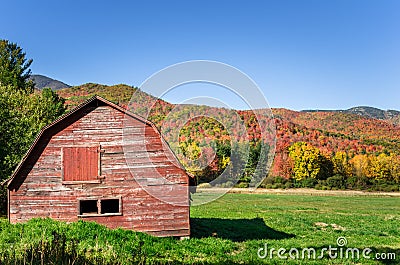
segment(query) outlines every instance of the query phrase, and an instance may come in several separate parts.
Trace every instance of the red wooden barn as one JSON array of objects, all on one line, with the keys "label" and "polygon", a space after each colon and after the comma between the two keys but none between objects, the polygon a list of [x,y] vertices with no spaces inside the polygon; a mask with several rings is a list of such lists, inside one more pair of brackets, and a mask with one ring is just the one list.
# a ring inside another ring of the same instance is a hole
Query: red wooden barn
[{"label": "red wooden barn", "polygon": [[154,125],[150,122],[100,97],[95,96],[43,129],[7,183],[8,191],[8,216],[11,223],[22,222],[37,217],[46,217],[69,222],[81,219],[100,223],[112,228],[120,227],[148,233],[159,236],[190,236],[189,211],[189,177]]}]

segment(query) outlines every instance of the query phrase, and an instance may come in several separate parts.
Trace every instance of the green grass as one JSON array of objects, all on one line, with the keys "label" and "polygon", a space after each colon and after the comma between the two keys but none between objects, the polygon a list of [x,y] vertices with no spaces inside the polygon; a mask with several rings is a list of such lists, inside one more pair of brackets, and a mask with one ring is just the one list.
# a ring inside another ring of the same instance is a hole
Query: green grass
[{"label": "green grass", "polygon": [[[157,238],[141,233],[119,229],[111,230],[94,223],[80,222],[69,224],[57,222],[47,219],[36,219],[24,224],[11,225],[5,220],[0,220],[0,264],[29,264],[40,264],[42,260],[47,264],[71,264],[74,260],[76,264],[134,264],[138,263],[155,264],[257,264],[261,263],[270,264],[400,264],[400,198],[364,196],[360,197],[291,195],[243,194],[229,194],[211,203],[191,208],[192,237],[186,241],[172,238]],[[275,251],[273,260],[269,258],[259,259],[256,252],[266,244],[270,248],[284,248],[288,251],[292,248],[314,248],[318,251],[330,245],[335,248],[337,237],[346,237],[347,247],[364,249],[371,248],[373,252],[395,252],[397,260],[349,259],[329,259],[326,254],[323,260],[296,259],[280,260]],[[193,196],[204,197],[210,196],[202,192]]]},{"label": "green grass", "polygon": [[[291,195],[239,194],[228,194],[221,199],[207,205],[192,208],[191,215],[195,224],[199,224],[193,232],[194,236],[202,236],[211,235],[236,241],[242,250],[237,256],[245,257],[249,260],[257,260],[256,251],[266,242],[270,248],[283,249],[312,247],[319,249],[330,246],[335,247],[337,238],[345,236],[348,242],[347,247],[370,248],[377,252],[396,252],[398,260],[390,263],[400,264],[400,198],[388,197],[365,197]],[[324,259],[324,262],[315,262],[315,264],[357,264],[357,261]],[[369,264],[389,264],[391,261],[381,262],[362,259],[358,262]],[[311,260],[305,260],[306,264],[312,264]],[[266,258],[265,263],[272,262]],[[207,196],[198,193],[196,196]],[[302,263],[297,261],[292,263],[297,264]],[[235,227],[229,226],[236,223]],[[323,223],[329,226],[323,227]]]}]

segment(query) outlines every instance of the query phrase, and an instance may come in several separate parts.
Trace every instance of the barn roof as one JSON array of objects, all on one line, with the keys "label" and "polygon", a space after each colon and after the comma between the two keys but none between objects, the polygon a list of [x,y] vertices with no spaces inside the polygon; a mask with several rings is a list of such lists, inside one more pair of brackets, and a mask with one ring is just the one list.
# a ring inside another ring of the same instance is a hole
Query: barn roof
[{"label": "barn roof", "polygon": [[[42,128],[27,152],[10,178],[1,183],[1,185],[7,184],[8,189],[13,190],[17,187],[22,184],[31,169],[28,165],[34,164],[44,149],[48,142],[55,133],[65,128],[78,119],[86,114],[85,110],[90,107],[105,106],[109,106],[124,113],[129,116],[153,127],[160,136],[162,140],[166,143],[159,132],[155,125],[151,122],[142,117],[127,110],[101,97],[96,95],[86,101],[67,113],[63,115],[48,125]],[[44,145],[39,143],[46,143]]]}]

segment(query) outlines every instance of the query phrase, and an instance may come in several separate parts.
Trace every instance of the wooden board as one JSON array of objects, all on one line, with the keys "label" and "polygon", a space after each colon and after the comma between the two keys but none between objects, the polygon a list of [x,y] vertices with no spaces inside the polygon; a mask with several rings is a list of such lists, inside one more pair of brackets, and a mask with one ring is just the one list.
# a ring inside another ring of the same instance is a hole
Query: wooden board
[{"label": "wooden board", "polygon": [[[54,133],[46,144],[38,148],[43,150],[37,160],[20,172],[27,172],[26,178],[20,187],[9,194],[10,203],[9,218],[12,223],[23,222],[35,217],[48,217],[69,222],[80,219],[96,221],[111,228],[119,227],[141,231],[160,236],[186,236],[190,235],[189,218],[189,203],[188,176],[179,164],[172,152],[166,147],[157,131],[150,125],[133,118],[127,123],[125,114],[119,110],[101,103],[97,108],[83,109],[86,113],[76,116],[80,117],[67,125],[60,131]],[[78,200],[88,198],[116,197],[121,195],[122,209],[122,215],[109,216],[79,217]],[[146,186],[150,187],[157,194],[174,202],[178,205],[169,204],[154,197],[146,192]],[[129,140],[124,142],[124,123],[129,125]],[[93,176],[98,177],[100,183],[79,183],[83,181],[92,180]],[[78,182],[65,184],[65,181]],[[168,180],[169,184],[165,184],[164,178]]]}]

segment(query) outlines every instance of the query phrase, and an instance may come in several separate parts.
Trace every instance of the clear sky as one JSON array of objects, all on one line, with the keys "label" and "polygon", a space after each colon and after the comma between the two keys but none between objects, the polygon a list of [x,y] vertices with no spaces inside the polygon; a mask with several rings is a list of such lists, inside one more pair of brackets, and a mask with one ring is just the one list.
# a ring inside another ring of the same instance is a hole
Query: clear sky
[{"label": "clear sky", "polygon": [[[245,72],[257,83],[264,93],[271,107],[283,107],[296,110],[307,109],[342,109],[360,105],[366,105],[387,109],[400,109],[400,0],[335,0],[219,1],[54,1],[3,1],[1,6],[0,27],[0,37],[18,43],[34,61],[32,71],[75,85],[91,82],[110,84],[123,83],[138,86],[153,73],[172,64],[189,60],[212,60],[227,63]],[[171,93],[165,98],[176,103],[196,94],[189,86],[183,93]],[[213,96],[231,98],[222,91],[208,88],[203,91]],[[235,108],[243,108],[242,103],[233,98],[228,102]]]}]

